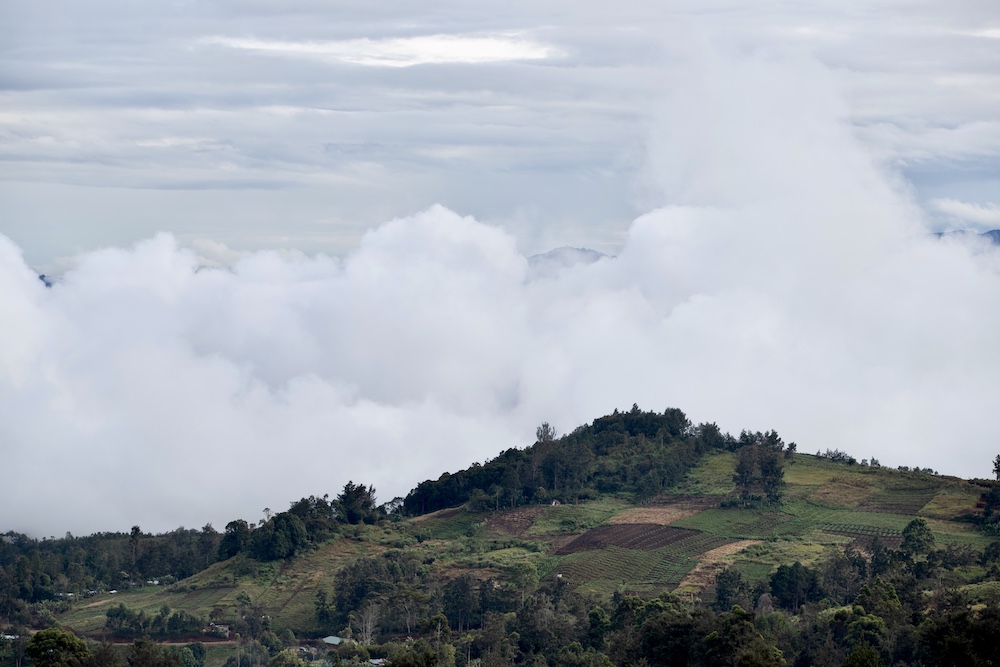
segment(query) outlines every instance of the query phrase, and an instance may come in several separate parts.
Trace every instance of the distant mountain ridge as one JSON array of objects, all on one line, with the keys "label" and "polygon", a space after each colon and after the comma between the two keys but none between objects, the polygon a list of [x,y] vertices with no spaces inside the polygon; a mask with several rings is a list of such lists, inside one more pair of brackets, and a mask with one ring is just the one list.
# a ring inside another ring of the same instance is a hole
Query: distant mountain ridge
[{"label": "distant mountain ridge", "polygon": [[958,230],[934,233],[934,237],[941,238],[955,236],[966,236],[973,235],[978,236],[993,243],[993,244],[1000,245],[1000,229],[994,229],[984,232],[978,232],[971,230]]},{"label": "distant mountain ridge", "polygon": [[530,256],[527,259],[529,267],[528,277],[529,281],[555,278],[561,271],[574,266],[591,264],[610,256],[588,248],[581,248],[564,246],[553,249],[547,252]]}]

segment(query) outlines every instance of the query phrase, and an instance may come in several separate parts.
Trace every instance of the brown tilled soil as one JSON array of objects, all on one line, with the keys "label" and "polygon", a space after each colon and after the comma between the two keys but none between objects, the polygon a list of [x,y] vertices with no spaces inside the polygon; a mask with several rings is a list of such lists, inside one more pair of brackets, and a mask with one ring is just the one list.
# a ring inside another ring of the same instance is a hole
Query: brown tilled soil
[{"label": "brown tilled soil", "polygon": [[698,563],[679,583],[678,588],[695,592],[703,590],[714,582],[715,578],[725,565],[721,560],[725,557],[735,554],[751,546],[762,543],[760,540],[742,540],[724,545],[701,554],[698,558]]},{"label": "brown tilled soil", "polygon": [[545,510],[545,506],[535,506],[518,508],[500,513],[491,517],[487,522],[487,531],[500,532],[512,535],[521,535],[530,528],[536,518]]}]

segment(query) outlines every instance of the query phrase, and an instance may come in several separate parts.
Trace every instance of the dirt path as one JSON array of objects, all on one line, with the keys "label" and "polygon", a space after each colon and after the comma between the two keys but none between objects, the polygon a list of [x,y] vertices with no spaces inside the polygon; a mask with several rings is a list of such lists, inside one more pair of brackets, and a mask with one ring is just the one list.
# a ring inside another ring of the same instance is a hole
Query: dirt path
[{"label": "dirt path", "polygon": [[762,543],[762,540],[743,540],[730,543],[704,553],[699,556],[697,565],[686,575],[678,585],[678,589],[687,592],[697,592],[703,590],[712,583],[719,572],[725,567],[724,558],[735,554],[751,546]]}]

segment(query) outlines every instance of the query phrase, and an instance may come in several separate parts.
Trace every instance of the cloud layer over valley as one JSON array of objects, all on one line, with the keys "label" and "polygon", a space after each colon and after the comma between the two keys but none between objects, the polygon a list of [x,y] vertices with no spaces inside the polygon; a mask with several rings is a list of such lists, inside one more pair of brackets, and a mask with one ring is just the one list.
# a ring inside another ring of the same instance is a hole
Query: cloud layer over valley
[{"label": "cloud layer over valley", "polygon": [[726,430],[774,428],[806,452],[835,447],[888,464],[929,467],[964,476],[986,476],[995,450],[1000,400],[1000,252],[976,238],[934,239],[910,188],[848,124],[838,77],[808,59],[732,58],[706,48],[670,84],[655,115],[646,188],[665,204],[632,221],[618,255],[536,276],[511,229],[436,206],[371,229],[343,259],[280,250],[238,254],[217,243],[181,244],[170,234],[80,254],[52,288],[44,287],[12,241],[0,237],[0,429],[4,461],[0,505],[18,508],[3,527],[41,534],[128,529],[134,522],[151,531],[249,518],[307,494],[335,493],[348,479],[376,485],[381,501],[403,494],[420,481],[532,442],[535,426],[548,420],[562,432],[615,409],[680,407],[695,421],[715,421]]}]

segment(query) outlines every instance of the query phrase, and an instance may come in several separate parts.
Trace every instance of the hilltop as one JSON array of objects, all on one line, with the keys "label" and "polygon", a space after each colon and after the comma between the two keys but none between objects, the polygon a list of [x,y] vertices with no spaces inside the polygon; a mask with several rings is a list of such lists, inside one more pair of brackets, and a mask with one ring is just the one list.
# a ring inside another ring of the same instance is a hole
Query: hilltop
[{"label": "hilltop", "polygon": [[377,526],[361,526],[289,561],[261,563],[240,555],[176,583],[96,596],[60,618],[66,624],[83,633],[101,633],[108,604],[121,604],[155,613],[164,605],[207,618],[215,608],[224,610],[227,618],[235,611],[239,594],[245,593],[266,611],[275,627],[306,634],[324,631],[315,621],[316,592],[333,591],[339,570],[360,557],[400,550],[430,564],[431,587],[467,574],[479,581],[505,581],[520,564],[531,564],[541,580],[558,576],[565,586],[604,597],[619,593],[653,596],[665,590],[711,599],[714,576],[726,564],[752,582],[765,579],[783,563],[819,564],[851,544],[868,549],[877,536],[886,547],[900,547],[903,529],[914,517],[925,517],[937,544],[982,549],[993,541],[961,517],[975,512],[983,487],[955,478],[845,464],[806,454],[794,454],[786,466],[786,501],[778,507],[754,509],[718,506],[736,493],[732,478],[736,455],[728,451],[709,454],[680,484],[640,505],[612,493],[578,503],[540,504],[476,512],[461,506]]}]

